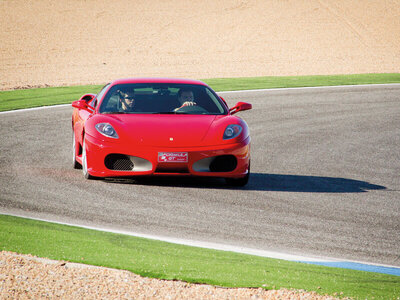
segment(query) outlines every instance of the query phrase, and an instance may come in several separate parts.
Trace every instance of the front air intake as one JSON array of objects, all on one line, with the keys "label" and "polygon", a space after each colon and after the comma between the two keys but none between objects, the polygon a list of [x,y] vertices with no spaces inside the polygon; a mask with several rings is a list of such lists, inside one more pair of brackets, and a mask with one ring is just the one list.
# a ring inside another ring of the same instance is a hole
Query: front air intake
[{"label": "front air intake", "polygon": [[132,171],[134,167],[134,163],[130,160],[129,156],[121,154],[110,154],[106,156],[105,161],[105,165],[108,169],[112,170],[125,171]]},{"label": "front air intake", "polygon": [[231,155],[221,155],[223,156],[218,156],[213,159],[209,166],[210,171],[213,172],[230,172],[234,170],[237,166],[237,160],[235,156]]}]

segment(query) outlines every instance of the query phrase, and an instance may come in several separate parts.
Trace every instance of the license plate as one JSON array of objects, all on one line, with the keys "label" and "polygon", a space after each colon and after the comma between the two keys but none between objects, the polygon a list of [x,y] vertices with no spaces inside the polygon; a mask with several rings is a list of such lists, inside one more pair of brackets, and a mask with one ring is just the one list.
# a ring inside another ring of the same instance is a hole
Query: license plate
[{"label": "license plate", "polygon": [[187,163],[188,161],[188,153],[186,152],[159,152],[158,155],[158,162],[176,162]]}]

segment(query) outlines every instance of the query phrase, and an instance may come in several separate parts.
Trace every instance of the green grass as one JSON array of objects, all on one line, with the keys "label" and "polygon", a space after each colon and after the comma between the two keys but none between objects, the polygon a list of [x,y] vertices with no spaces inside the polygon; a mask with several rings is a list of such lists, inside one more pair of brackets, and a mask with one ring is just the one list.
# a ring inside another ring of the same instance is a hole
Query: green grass
[{"label": "green grass", "polygon": [[27,108],[70,103],[75,100],[78,100],[83,94],[90,93],[98,93],[102,86],[100,85],[88,85],[84,86],[58,87],[39,88],[4,91],[0,91],[0,111],[4,111]]},{"label": "green grass", "polygon": [[304,76],[278,76],[260,77],[238,78],[227,78],[209,79],[203,80],[217,91],[229,91],[240,90],[259,89],[282,88],[307,87],[324,86],[350,85],[371,84],[400,83],[400,73],[385,73],[383,74],[363,74],[341,75],[326,75]]},{"label": "green grass", "polygon": [[291,288],[317,292],[321,294],[338,295],[363,299],[394,299],[400,296],[400,277],[382,274],[319,266],[266,258],[223,251],[219,251],[179,245],[158,241],[104,232],[4,215],[0,215],[0,249],[25,254],[31,254],[52,259],[63,260],[126,270],[144,276],[172,280],[181,280],[193,283],[203,283],[227,287],[262,287],[268,289]]},{"label": "green grass", "polygon": [[[400,83],[400,73],[394,73],[390,74],[365,74],[343,75],[311,76],[289,76],[267,77],[239,78],[228,78],[204,79],[203,81],[210,85],[215,91],[224,91],[277,88],[301,87],[320,86],[346,85],[369,84]],[[87,85],[85,86],[57,87],[26,89],[26,90],[0,91],[0,111],[10,110],[50,105],[71,103],[72,101],[77,100],[85,93],[97,93],[102,86],[100,85]]]}]

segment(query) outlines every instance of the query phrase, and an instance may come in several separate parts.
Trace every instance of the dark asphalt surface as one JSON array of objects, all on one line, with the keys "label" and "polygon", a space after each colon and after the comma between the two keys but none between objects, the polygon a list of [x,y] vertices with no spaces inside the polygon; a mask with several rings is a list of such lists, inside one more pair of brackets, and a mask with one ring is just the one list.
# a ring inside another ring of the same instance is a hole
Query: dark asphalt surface
[{"label": "dark asphalt surface", "polygon": [[400,266],[400,85],[321,88],[224,93],[223,97],[232,105],[241,100],[253,103],[253,110],[239,113],[249,124],[252,137],[252,173],[249,184],[244,188],[227,188],[222,180],[166,178],[136,182],[130,179],[89,181],[84,179],[81,170],[72,169],[71,142],[71,107],[62,107],[0,114],[0,212],[105,228],[217,243],[303,255],[339,258]]}]

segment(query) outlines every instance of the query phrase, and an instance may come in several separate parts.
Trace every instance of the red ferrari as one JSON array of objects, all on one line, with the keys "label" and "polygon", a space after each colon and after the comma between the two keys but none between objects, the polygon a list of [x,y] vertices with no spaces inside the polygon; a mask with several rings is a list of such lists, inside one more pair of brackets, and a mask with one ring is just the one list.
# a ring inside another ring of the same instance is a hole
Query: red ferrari
[{"label": "red ferrari", "polygon": [[243,110],[251,109],[251,104],[240,102],[230,109],[224,99],[220,97],[204,82],[192,80],[157,78],[133,78],[117,80],[105,85],[97,95],[91,94],[83,95],[80,100],[73,102],[72,126],[73,136],[73,168],[82,168],[84,177],[88,179],[100,177],[143,176],[159,175],[182,176],[224,177],[229,185],[242,186],[248,183],[250,172],[250,135],[246,122],[233,114]]}]

